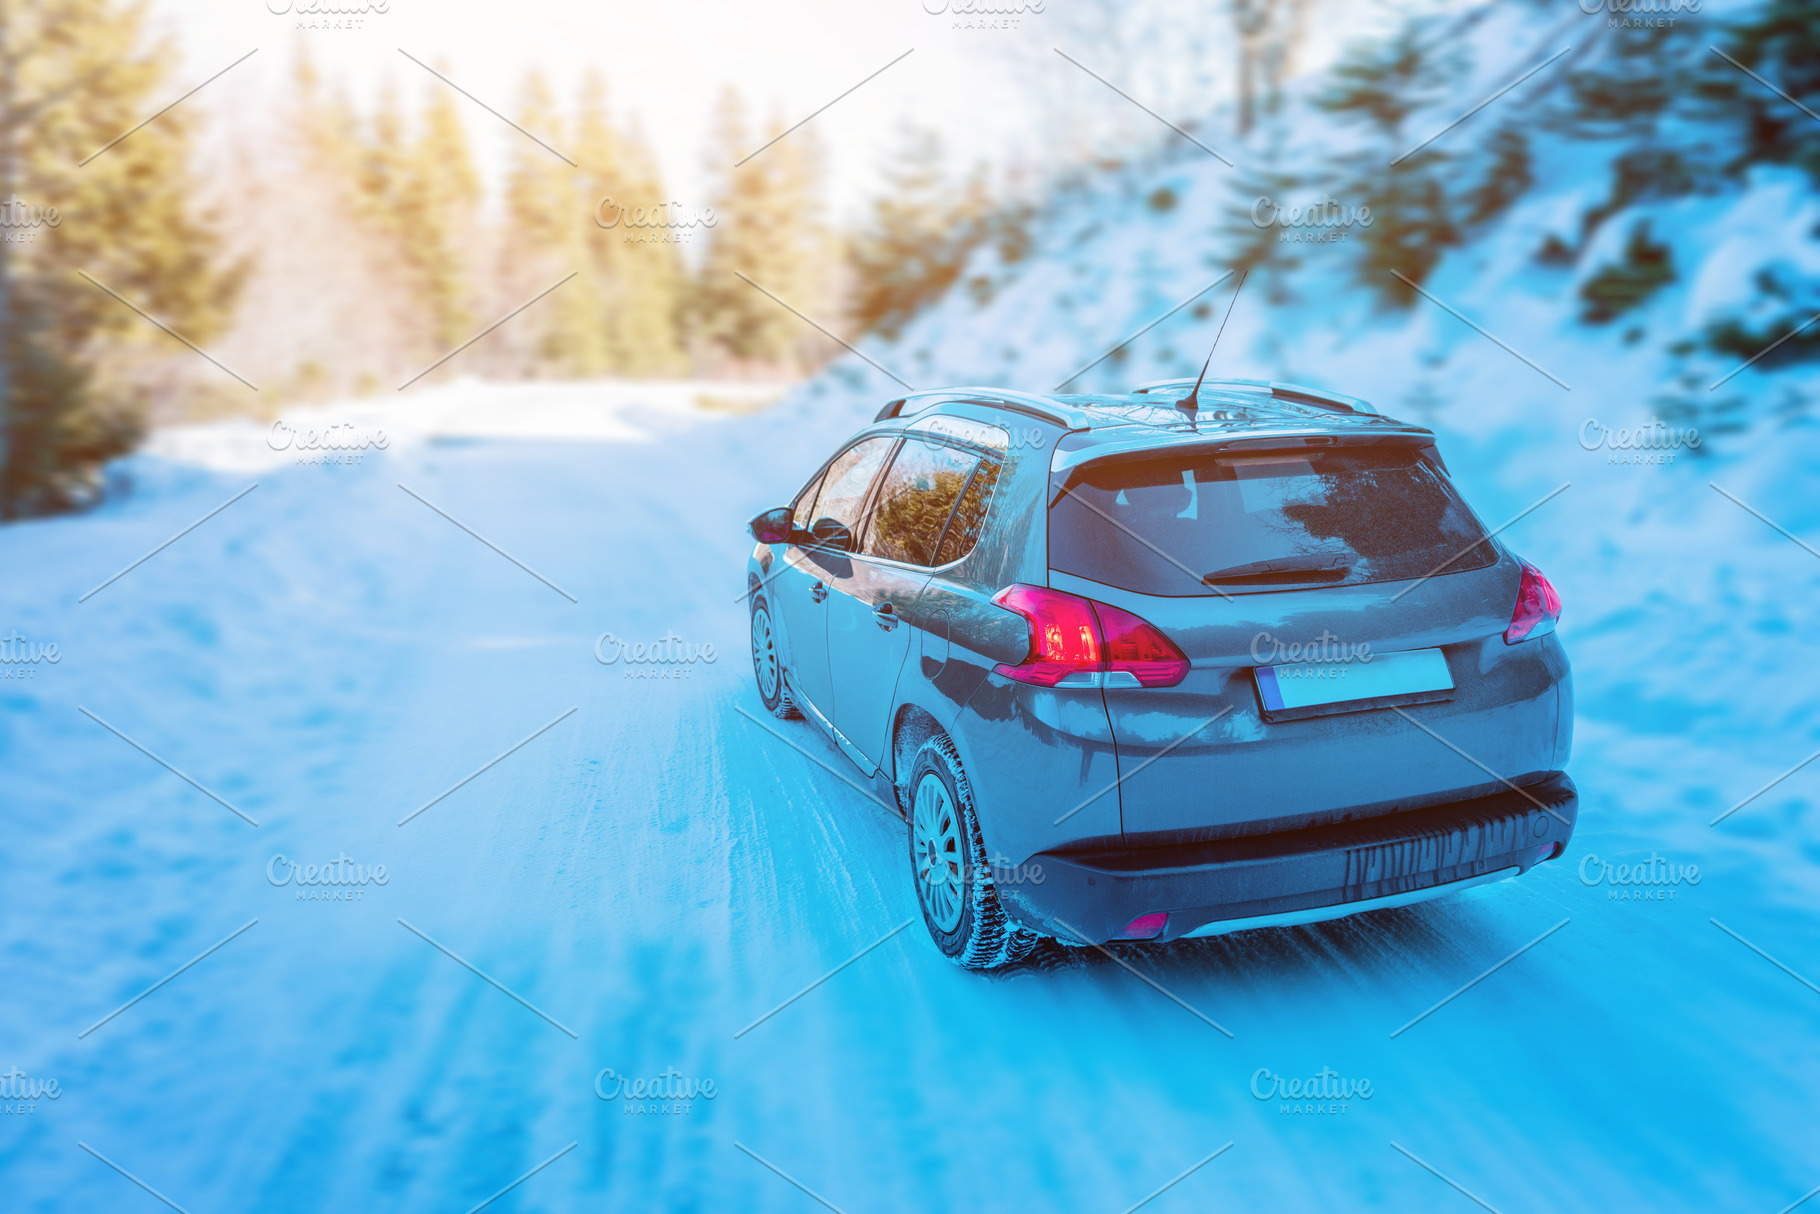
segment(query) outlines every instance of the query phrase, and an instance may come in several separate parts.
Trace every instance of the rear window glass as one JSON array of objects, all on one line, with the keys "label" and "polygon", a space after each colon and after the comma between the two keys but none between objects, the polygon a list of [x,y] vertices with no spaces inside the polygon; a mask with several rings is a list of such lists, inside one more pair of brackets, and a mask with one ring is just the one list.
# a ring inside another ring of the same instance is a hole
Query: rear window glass
[{"label": "rear window glass", "polygon": [[938,567],[959,559],[972,550],[978,540],[991,503],[1000,469],[992,460],[981,460],[960,499],[939,542],[934,562]]},{"label": "rear window glass", "polygon": [[952,511],[979,459],[970,453],[924,440],[905,441],[880,487],[873,518],[866,535],[866,553],[918,566],[929,566]]},{"label": "rear window glass", "polygon": [[1354,448],[1236,455],[1186,455],[1154,460],[1087,465],[1050,510],[1050,565],[1057,570],[1138,592],[1163,596],[1230,594],[1399,580],[1485,567],[1497,559],[1482,527],[1449,483],[1412,448]]}]

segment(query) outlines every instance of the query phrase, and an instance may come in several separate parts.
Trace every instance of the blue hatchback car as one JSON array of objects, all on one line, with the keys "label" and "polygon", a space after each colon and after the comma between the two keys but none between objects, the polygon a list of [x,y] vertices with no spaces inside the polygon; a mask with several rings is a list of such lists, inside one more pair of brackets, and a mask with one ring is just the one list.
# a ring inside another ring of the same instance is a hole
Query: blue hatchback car
[{"label": "blue hatchback car", "polygon": [[1361,400],[1283,383],[1181,380],[1145,385],[1126,395],[1038,395],[963,386],[894,399],[814,473],[790,503],[754,517],[748,575],[753,663],[760,697],[776,716],[807,715],[906,818],[909,867],[930,936],[947,957],[983,969],[1020,960],[1046,936],[1070,944],[1169,939],[1312,921],[1405,904],[1516,875],[1564,851],[1577,817],[1577,793],[1566,774],[1573,716],[1569,664],[1554,632],[1561,601],[1545,577],[1490,535],[1453,486],[1429,430],[1382,416]]}]

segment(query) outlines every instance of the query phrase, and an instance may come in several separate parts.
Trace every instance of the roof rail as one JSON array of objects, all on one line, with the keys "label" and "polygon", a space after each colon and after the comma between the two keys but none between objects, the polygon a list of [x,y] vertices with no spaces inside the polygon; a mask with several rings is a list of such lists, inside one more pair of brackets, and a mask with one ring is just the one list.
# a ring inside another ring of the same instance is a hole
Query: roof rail
[{"label": "roof rail", "polygon": [[900,416],[909,402],[921,399],[937,397],[958,402],[968,402],[995,405],[1031,415],[1072,430],[1088,429],[1092,424],[1085,413],[1068,407],[1050,398],[999,388],[964,386],[911,392],[886,404],[874,420],[881,421]]},{"label": "roof rail", "polygon": [[[1326,408],[1336,407],[1359,414],[1378,415],[1378,410],[1367,402],[1355,397],[1284,382],[1243,379],[1207,380],[1203,386],[1222,386],[1243,388],[1266,392],[1274,396]],[[1192,386],[1195,381],[1191,378],[1181,378],[1144,383],[1133,390],[1133,395]]]}]

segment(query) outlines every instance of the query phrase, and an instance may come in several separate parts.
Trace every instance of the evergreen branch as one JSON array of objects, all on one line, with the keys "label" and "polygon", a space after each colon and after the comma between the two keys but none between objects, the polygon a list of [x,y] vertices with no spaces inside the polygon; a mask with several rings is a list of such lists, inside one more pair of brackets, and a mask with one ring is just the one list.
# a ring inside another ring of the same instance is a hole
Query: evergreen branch
[{"label": "evergreen branch", "polygon": [[257,387],[207,353],[188,339],[83,271],[77,270],[77,274],[192,350],[252,390],[258,391]]},{"label": "evergreen branch", "polygon": [[401,48],[397,48],[400,53],[478,105],[573,167],[578,167],[577,163],[498,111],[489,106],[437,71],[408,53]]},{"label": "evergreen branch", "polygon": [[1392,168],[1447,133],[1451,130],[1572,50],[1569,45],[1523,74],[1426,139],[1390,162]]},{"label": "evergreen branch", "polygon": [[1820,115],[1774,84],[1716,47],[1709,45],[1709,50],[1801,110],[1811,118],[1820,121]]},{"label": "evergreen branch", "polygon": [[738,271],[732,271],[742,280],[838,344],[910,391],[916,391],[914,387],[882,365],[802,313],[774,294]]},{"label": "evergreen branch", "polygon": [[575,277],[580,272],[572,272],[566,277],[537,295],[425,369],[398,387],[401,392],[460,353]]},{"label": "evergreen branch", "polygon": [[78,167],[82,167],[186,100],[200,90],[257,53],[259,48],[255,48],[178,98],[134,127],[119,136],[85,159],[79,162]]}]

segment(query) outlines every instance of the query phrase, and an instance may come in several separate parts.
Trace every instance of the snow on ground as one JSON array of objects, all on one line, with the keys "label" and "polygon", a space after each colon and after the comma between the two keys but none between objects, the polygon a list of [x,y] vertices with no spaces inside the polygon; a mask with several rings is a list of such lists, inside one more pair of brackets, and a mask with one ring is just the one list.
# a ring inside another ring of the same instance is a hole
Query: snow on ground
[{"label": "snow on ground", "polygon": [[[490,1209],[816,1209],[749,1150],[843,1209],[1125,1209],[1228,1142],[1235,1145],[1146,1208],[1470,1209],[1393,1142],[1500,1209],[1778,1209],[1820,1181],[1811,1138],[1820,997],[1707,922],[1711,915],[1800,972],[1820,970],[1802,775],[1710,830],[1705,819],[1811,750],[1799,628],[1815,560],[1678,469],[1608,471],[1588,454],[1536,456],[1527,476],[1489,457],[1466,475],[1480,499],[1571,476],[1641,513],[1606,520],[1582,508],[1536,519],[1516,541],[1564,584],[1582,715],[1575,774],[1587,803],[1573,851],[1520,882],[1332,924],[1118,952],[1231,1038],[1097,952],[1054,953],[1003,977],[957,972],[913,924],[747,1033],[748,1024],[916,915],[898,821],[737,711],[760,712],[745,661],[741,520],[775,500],[866,411],[858,397],[742,415],[678,408],[664,390],[593,384],[603,414],[647,419],[635,436],[404,441],[353,466],[213,467],[146,456],[131,463],[132,492],[93,515],[20,524],[0,532],[0,622],[61,652],[0,692],[5,834],[3,1064],[60,1081],[61,1095],[0,1123],[8,1209],[158,1209],[81,1142],[189,1210],[468,1209],[569,1145],[579,1144]],[[1654,850],[1703,873],[1668,902],[1613,901],[1576,875],[1585,854],[1634,861]],[[1325,1067],[1373,1086],[1341,1112],[1293,1114],[1251,1093],[1255,1072],[1309,1076]],[[599,634],[715,645],[682,679],[633,679],[593,655]],[[302,902],[270,880],[275,858],[387,866],[356,902]],[[593,1090],[604,1067],[629,1077],[675,1071],[716,1086],[675,1113],[631,1115]],[[1668,552],[1688,593],[1600,616]],[[259,488],[83,603],[77,596],[256,480]],[[1773,458],[1713,466],[1741,496],[1772,500]],[[259,821],[252,827],[82,714],[84,707]],[[1563,919],[1567,926],[1400,1036],[1413,1017]],[[253,918],[258,924],[99,1029],[79,1033]],[[577,598],[571,602],[396,487],[402,483]],[[398,821],[571,707],[579,710],[400,827]],[[561,1023],[550,1024],[398,924],[401,918]],[[794,745],[837,767],[845,761],[800,722],[777,724]],[[1703,641],[1663,669],[1660,627]],[[1670,535],[1666,515],[1705,521]]]}]

